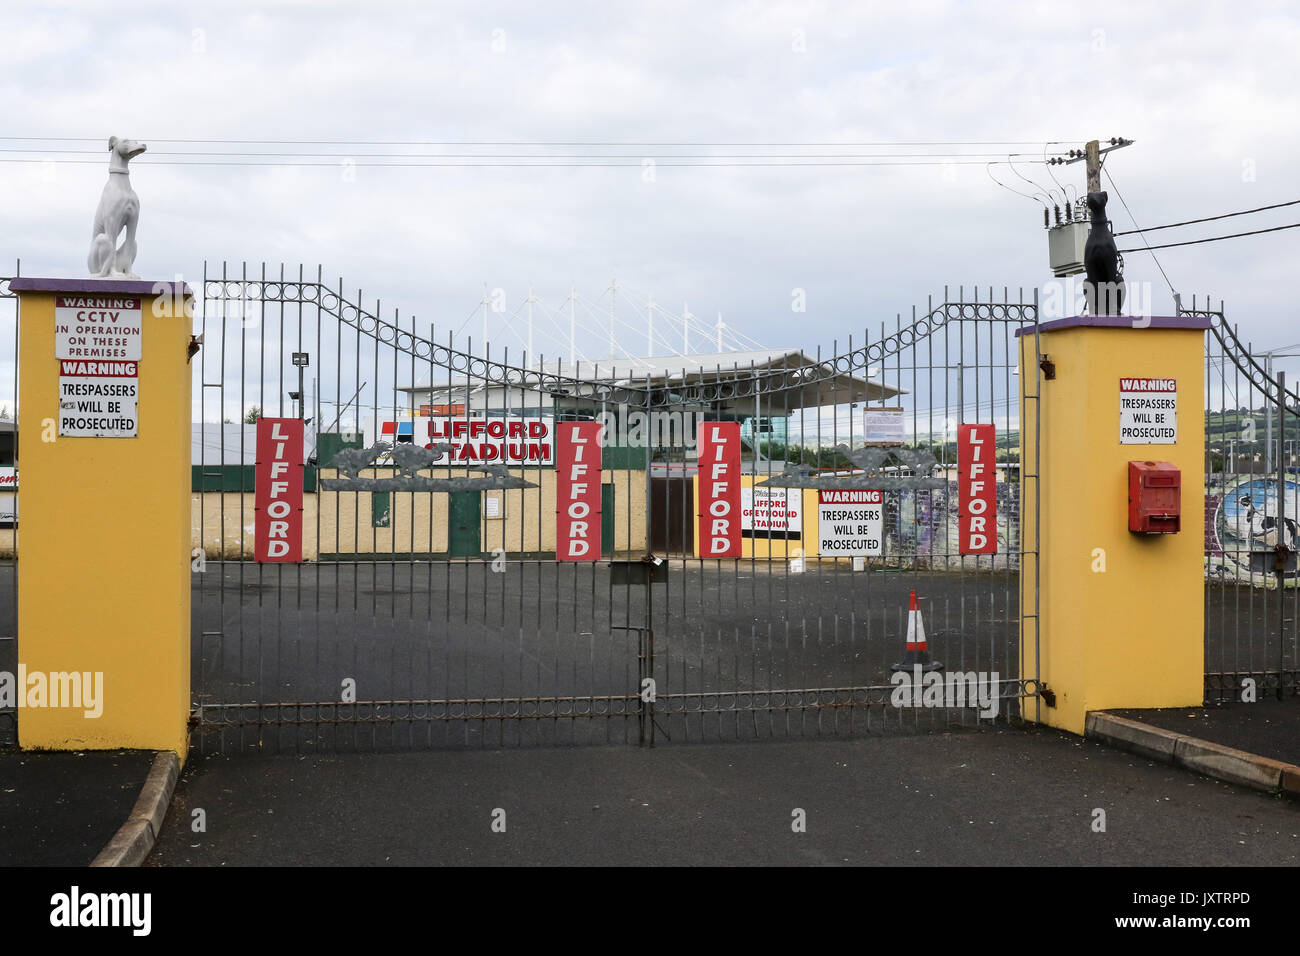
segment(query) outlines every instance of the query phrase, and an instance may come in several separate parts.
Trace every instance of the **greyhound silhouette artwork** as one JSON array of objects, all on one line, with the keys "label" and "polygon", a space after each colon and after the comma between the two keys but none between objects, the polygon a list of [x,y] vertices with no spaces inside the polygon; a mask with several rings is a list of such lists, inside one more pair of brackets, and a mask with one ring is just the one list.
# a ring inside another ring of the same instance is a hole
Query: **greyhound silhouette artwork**
[{"label": "greyhound silhouette artwork", "polygon": [[1087,193],[1087,203],[1091,219],[1090,231],[1085,244],[1084,261],[1086,280],[1084,288],[1088,308],[1092,315],[1121,315],[1124,294],[1122,274],[1120,270],[1118,252],[1105,211],[1108,198],[1107,191]]},{"label": "greyhound silhouette artwork", "polygon": [[[130,160],[146,150],[146,144],[113,136],[108,141],[110,159],[108,180],[103,190],[93,223],[92,240],[88,257],[88,268],[92,277],[140,278],[131,270],[137,251],[136,236],[140,205],[139,200],[130,183],[128,165]],[[126,232],[119,247],[117,238]]]}]

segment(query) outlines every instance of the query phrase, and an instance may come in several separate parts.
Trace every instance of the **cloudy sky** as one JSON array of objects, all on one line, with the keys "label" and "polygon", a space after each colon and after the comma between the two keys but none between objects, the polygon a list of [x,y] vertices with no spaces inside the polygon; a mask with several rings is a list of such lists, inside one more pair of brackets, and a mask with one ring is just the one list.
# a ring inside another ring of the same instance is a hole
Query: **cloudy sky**
[{"label": "cloudy sky", "polygon": [[[198,276],[205,261],[305,263],[440,330],[480,334],[469,318],[487,290],[500,289],[513,313],[532,287],[548,309],[559,309],[571,286],[595,304],[616,278],[626,294],[716,317],[763,346],[828,346],[960,284],[1033,288],[1050,279],[1040,203],[995,184],[988,173],[1023,192],[1056,187],[1035,157],[1117,135],[1138,141],[1111,156],[1106,167],[1141,226],[1162,224],[1300,198],[1300,18],[1293,4],[853,2],[569,3],[427,2],[10,3],[4,4],[5,54],[0,70],[5,175],[0,180],[0,262],[22,257],[24,274],[81,275],[112,133],[151,143],[131,174],[143,206],[136,270],[147,277]],[[1186,295],[1213,293],[1257,346],[1300,342],[1291,278],[1300,245],[1300,230],[1158,252],[1171,284]],[[852,165],[676,166],[671,156],[906,156],[971,153],[955,165]],[[1167,242],[1300,221],[1297,207],[1153,234]],[[1170,291],[1149,253],[1127,256],[1127,279],[1150,283],[1156,313],[1172,310]],[[1074,191],[1084,184],[1081,164],[1053,170]],[[1118,230],[1134,226],[1112,189],[1110,212]],[[1014,169],[983,164],[1012,150],[1029,155]],[[494,346],[522,347],[503,329],[493,328]],[[460,168],[445,154],[487,154]],[[576,165],[527,168],[538,157]],[[609,347],[593,341],[583,351],[595,358]],[[807,311],[791,310],[800,289]],[[206,159],[231,165],[176,165]]]}]

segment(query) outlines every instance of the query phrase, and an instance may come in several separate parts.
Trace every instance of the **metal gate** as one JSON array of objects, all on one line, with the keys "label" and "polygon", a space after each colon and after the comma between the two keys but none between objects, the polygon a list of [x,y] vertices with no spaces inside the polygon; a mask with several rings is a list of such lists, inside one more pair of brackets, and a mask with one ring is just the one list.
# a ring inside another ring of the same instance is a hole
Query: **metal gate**
[{"label": "metal gate", "polygon": [[[18,299],[9,287],[10,277],[0,277],[0,370],[0,426],[0,672],[16,675],[19,660],[17,649],[17,561],[18,515],[16,458],[17,448],[18,388],[17,362],[18,346]],[[0,701],[0,747],[17,745],[17,707]],[[20,271],[16,263],[13,276],[18,276]]]},{"label": "metal gate", "polygon": [[1271,353],[1255,354],[1226,320],[1222,308],[1198,307],[1196,301],[1184,313],[1210,318],[1211,326],[1206,339],[1207,448],[1205,517],[1206,605],[1206,701],[1239,699],[1252,685],[1255,695],[1296,695],[1300,670],[1297,641],[1300,600],[1297,531],[1300,497],[1296,452],[1300,434],[1300,398],[1281,372],[1274,376],[1267,365]]},{"label": "metal gate", "polygon": [[[931,653],[948,671],[987,675],[1000,714],[1015,713],[1032,678],[1019,670],[1022,609],[1031,635],[1036,627],[1035,596],[1019,594],[1021,556],[1036,557],[1037,543],[1019,540],[1019,488],[1038,473],[1020,458],[1019,406],[1039,385],[1018,380],[1016,332],[1035,327],[1035,303],[961,293],[811,354],[796,350],[585,362],[522,358],[444,334],[305,270],[230,268],[205,269],[197,326],[204,343],[195,366],[194,519],[195,537],[193,685],[197,745],[208,750],[368,748],[681,741],[898,731],[980,723],[973,707],[895,707],[891,668],[903,658],[910,596],[915,592]],[[605,422],[601,562],[573,563],[555,560],[555,467],[546,445],[499,465],[481,449],[448,465],[421,465],[420,446],[477,422],[539,424],[584,419]],[[258,415],[307,419],[302,564],[253,562],[255,425]],[[695,439],[700,421],[740,421],[748,519],[740,559],[710,560],[695,556]],[[963,422],[994,423],[998,435],[997,555],[961,556],[956,543],[956,428]],[[821,556],[814,536],[817,490],[854,484],[884,487],[883,553],[857,561]],[[865,413],[901,407],[907,446],[864,446]]]}]

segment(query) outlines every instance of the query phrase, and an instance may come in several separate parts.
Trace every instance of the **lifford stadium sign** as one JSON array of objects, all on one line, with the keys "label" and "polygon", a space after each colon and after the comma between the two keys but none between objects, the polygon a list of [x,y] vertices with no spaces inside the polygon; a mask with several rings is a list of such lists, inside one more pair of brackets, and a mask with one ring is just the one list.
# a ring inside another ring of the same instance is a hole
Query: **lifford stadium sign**
[{"label": "lifford stadium sign", "polygon": [[475,464],[540,465],[554,465],[554,420],[547,418],[475,418],[434,417],[382,423],[381,438],[386,441],[401,443],[409,442],[428,448],[442,446],[447,449],[432,461],[433,465]]}]

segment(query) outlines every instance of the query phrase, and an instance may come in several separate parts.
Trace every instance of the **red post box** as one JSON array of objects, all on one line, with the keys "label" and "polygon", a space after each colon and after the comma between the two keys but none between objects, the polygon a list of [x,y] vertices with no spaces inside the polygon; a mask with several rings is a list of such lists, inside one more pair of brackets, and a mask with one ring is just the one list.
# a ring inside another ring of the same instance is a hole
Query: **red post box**
[{"label": "red post box", "polygon": [[1150,461],[1130,461],[1128,469],[1128,495],[1129,531],[1137,533],[1178,533],[1180,526],[1181,471],[1171,463]]}]

